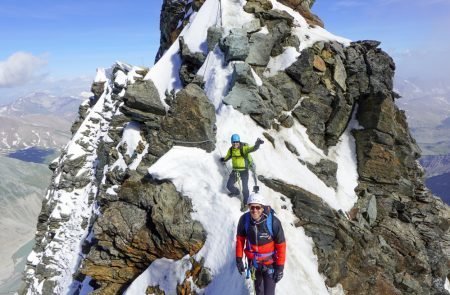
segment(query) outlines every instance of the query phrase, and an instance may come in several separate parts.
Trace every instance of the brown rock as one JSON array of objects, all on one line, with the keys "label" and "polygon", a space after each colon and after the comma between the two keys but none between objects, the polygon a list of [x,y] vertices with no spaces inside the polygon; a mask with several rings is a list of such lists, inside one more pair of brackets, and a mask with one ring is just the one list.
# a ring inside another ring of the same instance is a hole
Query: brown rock
[{"label": "brown rock", "polygon": [[321,57],[326,60],[329,59],[331,59],[333,56],[332,52],[328,50],[325,49],[321,51]]},{"label": "brown rock", "polygon": [[290,7],[301,14],[306,20],[308,24],[312,25],[316,25],[321,27],[325,27],[323,22],[318,16],[313,14],[310,10],[311,5],[312,6],[313,1],[303,0],[280,0],[281,3]]},{"label": "brown rock", "polygon": [[315,69],[321,72],[325,72],[327,68],[325,63],[321,57],[317,55],[314,55],[314,61],[313,65]]}]

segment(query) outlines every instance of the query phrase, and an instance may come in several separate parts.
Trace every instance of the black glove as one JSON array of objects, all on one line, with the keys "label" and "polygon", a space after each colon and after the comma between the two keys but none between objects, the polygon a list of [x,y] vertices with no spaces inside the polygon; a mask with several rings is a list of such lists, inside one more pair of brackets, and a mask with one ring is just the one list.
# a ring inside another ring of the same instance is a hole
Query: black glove
[{"label": "black glove", "polygon": [[236,257],[236,265],[238,270],[241,275],[245,272],[245,268],[243,263],[242,258]]},{"label": "black glove", "polygon": [[255,145],[258,145],[259,147],[259,145],[264,143],[264,141],[262,139],[258,138],[257,139]]},{"label": "black glove", "polygon": [[275,265],[274,268],[273,280],[277,283],[282,279],[283,275],[284,266],[280,265]]},{"label": "black glove", "polygon": [[220,160],[223,164],[224,163],[226,162],[224,157],[221,157]]}]

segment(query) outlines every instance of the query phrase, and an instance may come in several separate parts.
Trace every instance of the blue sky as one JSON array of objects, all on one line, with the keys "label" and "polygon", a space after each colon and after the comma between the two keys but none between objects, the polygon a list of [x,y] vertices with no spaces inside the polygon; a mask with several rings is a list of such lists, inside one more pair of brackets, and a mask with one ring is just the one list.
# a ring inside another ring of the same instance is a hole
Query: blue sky
[{"label": "blue sky", "polygon": [[[152,65],[159,43],[159,18],[162,0],[137,0],[133,1],[105,0],[90,1],[84,0],[71,1],[65,0],[2,0],[0,7],[0,104],[34,91],[69,87],[66,94],[74,95],[89,88],[97,67],[109,67],[114,61],[118,60],[137,65]],[[324,20],[326,28],[331,32],[354,40],[373,39],[382,41],[381,47],[395,58],[397,66],[397,74],[406,77],[443,78],[450,67],[450,32],[450,0],[317,0],[312,10]]]}]

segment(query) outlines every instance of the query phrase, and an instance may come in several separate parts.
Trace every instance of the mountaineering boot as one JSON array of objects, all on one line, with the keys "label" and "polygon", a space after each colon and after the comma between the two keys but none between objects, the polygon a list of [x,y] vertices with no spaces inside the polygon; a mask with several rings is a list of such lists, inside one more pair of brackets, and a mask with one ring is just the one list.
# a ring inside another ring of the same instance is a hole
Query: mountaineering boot
[{"label": "mountaineering boot", "polygon": [[240,210],[241,212],[245,212],[247,208],[247,207],[246,203],[247,204],[245,199],[244,196],[241,195],[240,198],[241,202],[241,206]]}]

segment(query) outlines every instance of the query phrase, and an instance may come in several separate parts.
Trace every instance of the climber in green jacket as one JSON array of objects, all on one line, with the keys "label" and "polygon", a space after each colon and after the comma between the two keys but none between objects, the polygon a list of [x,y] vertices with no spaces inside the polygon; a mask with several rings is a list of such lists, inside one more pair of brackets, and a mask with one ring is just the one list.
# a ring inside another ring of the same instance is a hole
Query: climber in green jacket
[{"label": "climber in green jacket", "polygon": [[222,157],[220,160],[224,163],[231,158],[232,160],[232,171],[230,174],[227,184],[227,188],[230,192],[232,196],[238,196],[240,193],[240,191],[235,185],[239,177],[242,182],[243,204],[247,204],[247,202],[249,195],[248,183],[249,179],[249,169],[252,169],[254,166],[253,160],[249,154],[250,153],[256,151],[259,147],[264,141],[259,138],[257,138],[254,146],[249,146],[248,144],[241,142],[238,134],[233,134],[231,137],[231,141],[232,145],[229,149],[225,157]]}]

